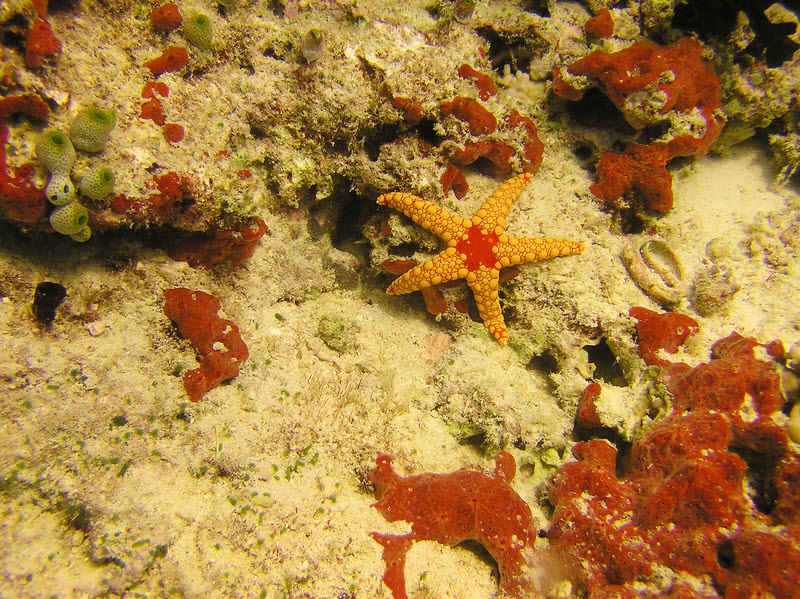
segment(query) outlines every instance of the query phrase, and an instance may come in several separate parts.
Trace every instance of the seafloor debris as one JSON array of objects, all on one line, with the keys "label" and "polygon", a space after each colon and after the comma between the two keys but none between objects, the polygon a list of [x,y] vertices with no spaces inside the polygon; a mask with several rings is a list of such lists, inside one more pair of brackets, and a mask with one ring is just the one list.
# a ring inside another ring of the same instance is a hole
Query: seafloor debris
[{"label": "seafloor debris", "polygon": [[707,317],[725,312],[737,291],[739,287],[731,278],[730,273],[713,263],[698,271],[693,283],[691,302],[695,310],[701,315]]},{"label": "seafloor debris", "polygon": [[687,290],[683,277],[679,261],[667,244],[659,239],[649,239],[643,243],[639,240],[635,240],[626,245],[621,256],[623,263],[634,281],[649,296],[663,306],[670,306],[678,303],[686,296]]},{"label": "seafloor debris", "polygon": [[34,316],[37,321],[42,324],[48,325],[53,322],[56,316],[56,310],[66,296],[66,290],[64,286],[54,282],[47,281],[37,284],[35,289],[32,307]]}]

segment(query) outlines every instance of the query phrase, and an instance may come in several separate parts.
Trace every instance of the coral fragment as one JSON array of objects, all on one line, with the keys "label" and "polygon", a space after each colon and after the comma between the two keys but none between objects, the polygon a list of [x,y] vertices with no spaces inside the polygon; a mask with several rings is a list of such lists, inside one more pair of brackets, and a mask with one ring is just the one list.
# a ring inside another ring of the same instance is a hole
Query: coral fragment
[{"label": "coral fragment", "polygon": [[687,295],[687,287],[684,283],[680,265],[677,258],[667,244],[659,239],[651,239],[643,243],[639,240],[634,240],[625,247],[621,256],[622,261],[631,277],[642,290],[655,301],[666,307],[679,303]]}]

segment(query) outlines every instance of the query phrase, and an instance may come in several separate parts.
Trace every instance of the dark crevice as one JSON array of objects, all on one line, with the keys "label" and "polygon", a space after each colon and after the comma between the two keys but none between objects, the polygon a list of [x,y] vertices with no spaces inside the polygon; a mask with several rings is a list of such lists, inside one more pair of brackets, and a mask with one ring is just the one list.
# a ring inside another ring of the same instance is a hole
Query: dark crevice
[{"label": "dark crevice", "polygon": [[589,362],[595,365],[594,377],[606,383],[618,386],[625,386],[627,385],[617,359],[609,347],[604,337],[597,345],[585,345],[582,349],[587,352]]},{"label": "dark crevice", "polygon": [[533,356],[528,363],[527,368],[548,374],[554,373],[558,371],[558,362],[549,352],[544,352],[540,354]]},{"label": "dark crevice", "polygon": [[729,540],[724,540],[717,549],[717,562],[723,569],[732,570],[735,565],[735,554],[733,546]]},{"label": "dark crevice", "polygon": [[573,152],[576,158],[581,162],[585,162],[591,159],[593,155],[593,151],[591,147],[587,145],[582,144],[574,148]]},{"label": "dark crevice", "polygon": [[438,146],[442,139],[436,132],[435,128],[436,120],[429,118],[424,118],[413,129],[421,141],[431,146]]},{"label": "dark crevice", "polygon": [[348,189],[337,195],[337,203],[340,207],[331,232],[331,242],[337,249],[349,251],[354,244],[364,240],[362,229],[367,220],[377,209],[374,199],[363,196]]},{"label": "dark crevice", "polygon": [[[671,26],[681,30],[694,32],[703,40],[714,40],[725,42],[736,26],[737,15],[741,11],[747,16],[754,38],[738,57],[740,61],[746,55],[759,60],[764,60],[769,68],[778,67],[790,59],[800,46],[790,38],[796,31],[796,23],[771,23],[764,12],[770,6],[775,3],[771,0],[695,0],[676,6]],[[797,6],[793,7],[797,15]]]},{"label": "dark crevice", "polygon": [[525,0],[522,5],[524,10],[542,17],[550,17],[549,6],[549,0]]},{"label": "dark crevice", "polygon": [[633,131],[620,111],[606,95],[597,88],[588,88],[580,101],[566,102],[565,107],[570,120],[570,128],[582,127],[587,128],[600,128],[624,131]]},{"label": "dark crevice", "polygon": [[29,26],[28,22],[21,14],[17,14],[7,20],[0,29],[0,44],[21,53],[25,52],[26,43]]},{"label": "dark crevice", "polygon": [[528,40],[521,36],[506,36],[489,27],[477,28],[477,33],[489,43],[489,58],[491,62],[492,69],[502,74],[506,65],[510,66],[512,72],[520,71],[528,74],[530,62],[534,55],[534,49]]},{"label": "dark crevice", "polygon": [[499,570],[496,560],[491,555],[485,547],[475,540],[469,540],[458,543],[458,547],[466,550],[475,555],[479,559],[486,564],[492,566],[493,570],[493,578],[498,582],[500,577]]},{"label": "dark crevice", "polygon": [[616,223],[619,229],[623,234],[630,235],[639,235],[645,232],[645,222],[634,208],[623,208],[616,213]]},{"label": "dark crevice", "polygon": [[408,243],[399,244],[397,245],[389,246],[388,250],[390,255],[406,258],[411,258],[414,254],[419,248],[417,244],[408,242]]},{"label": "dark crevice", "polygon": [[764,514],[770,514],[774,509],[777,499],[777,490],[774,483],[777,458],[752,448],[733,445],[728,447],[728,451],[741,457],[748,465],[749,487],[752,491],[750,498],[758,511]]},{"label": "dark crevice", "polygon": [[48,4],[47,11],[50,15],[67,12],[76,12],[79,1],[77,0],[50,0]]}]

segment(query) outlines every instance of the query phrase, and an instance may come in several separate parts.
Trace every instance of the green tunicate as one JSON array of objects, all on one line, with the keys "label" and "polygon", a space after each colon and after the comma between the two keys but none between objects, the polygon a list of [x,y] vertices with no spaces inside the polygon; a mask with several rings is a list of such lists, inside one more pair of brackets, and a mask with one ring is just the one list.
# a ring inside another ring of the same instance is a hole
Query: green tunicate
[{"label": "green tunicate", "polygon": [[66,235],[72,235],[80,233],[88,225],[88,210],[78,202],[71,202],[71,203],[55,208],[50,216],[50,224],[57,232]]},{"label": "green tunicate", "polygon": [[75,234],[69,235],[73,240],[77,242],[84,242],[89,240],[91,236],[91,229],[87,226],[82,229],[82,230]]},{"label": "green tunicate", "polygon": [[99,201],[105,198],[111,191],[113,187],[115,179],[113,172],[108,168],[100,166],[92,169],[85,174],[81,179],[79,183],[79,190],[85,196],[95,201]]},{"label": "green tunicate", "polygon": [[111,132],[116,123],[116,113],[112,110],[104,110],[97,108],[87,108],[80,111],[72,122],[69,132],[70,138],[75,147],[86,152],[99,152],[103,150]]},{"label": "green tunicate", "polygon": [[68,172],[54,172],[51,176],[46,188],[45,193],[48,201],[54,205],[59,206],[67,204],[75,200],[75,189]]},{"label": "green tunicate", "polygon": [[72,168],[76,155],[74,147],[67,135],[59,131],[53,130],[47,130],[36,140],[35,152],[38,159],[51,173],[61,173],[68,174]]},{"label": "green tunicate", "polygon": [[186,39],[193,45],[204,50],[210,49],[213,39],[213,32],[210,20],[205,14],[199,13],[192,15],[183,22],[183,32]]}]

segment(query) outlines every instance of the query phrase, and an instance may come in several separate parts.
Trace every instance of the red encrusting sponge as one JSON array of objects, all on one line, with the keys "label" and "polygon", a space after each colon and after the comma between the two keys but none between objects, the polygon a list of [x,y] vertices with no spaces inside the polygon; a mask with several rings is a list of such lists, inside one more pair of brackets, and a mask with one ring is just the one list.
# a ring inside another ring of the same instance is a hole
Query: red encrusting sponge
[{"label": "red encrusting sponge", "polygon": [[[184,386],[192,402],[199,402],[208,390],[215,388],[223,381],[237,376],[241,365],[247,360],[249,353],[247,346],[240,336],[238,327],[230,320],[220,318],[217,314],[221,306],[219,300],[210,294],[185,288],[175,288],[165,290],[164,314],[176,324],[181,335],[190,341],[193,347],[202,357],[198,368],[187,371],[183,377]],[[222,350],[214,348],[219,342],[226,348]]]}]

